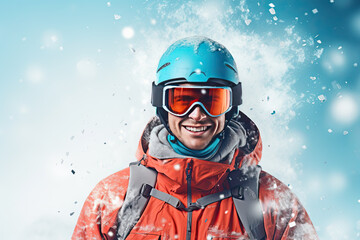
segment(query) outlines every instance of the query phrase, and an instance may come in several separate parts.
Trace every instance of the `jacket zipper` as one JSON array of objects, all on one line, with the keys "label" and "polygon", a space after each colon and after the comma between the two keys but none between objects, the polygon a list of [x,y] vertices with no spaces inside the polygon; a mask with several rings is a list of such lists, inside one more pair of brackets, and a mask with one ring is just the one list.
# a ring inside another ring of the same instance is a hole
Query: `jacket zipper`
[{"label": "jacket zipper", "polygon": [[[190,161],[187,165],[186,171],[187,189],[187,207],[190,207],[192,202],[191,184],[192,172],[192,161]],[[186,240],[191,240],[191,235],[192,217],[192,212],[190,211],[188,212],[187,213],[187,227]]]}]

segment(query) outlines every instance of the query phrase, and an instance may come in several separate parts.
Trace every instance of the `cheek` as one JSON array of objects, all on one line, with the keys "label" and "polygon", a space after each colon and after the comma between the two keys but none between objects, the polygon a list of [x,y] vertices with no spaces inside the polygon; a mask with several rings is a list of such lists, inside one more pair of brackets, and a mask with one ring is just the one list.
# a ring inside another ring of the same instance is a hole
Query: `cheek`
[{"label": "cheek", "polygon": [[225,115],[223,115],[221,116],[215,119],[217,120],[213,121],[216,123],[216,134],[220,133],[224,128],[225,122]]},{"label": "cheek", "polygon": [[168,123],[170,128],[173,132],[177,130],[175,129],[178,129],[179,121],[181,120],[177,119],[179,118],[170,114],[168,114]]}]

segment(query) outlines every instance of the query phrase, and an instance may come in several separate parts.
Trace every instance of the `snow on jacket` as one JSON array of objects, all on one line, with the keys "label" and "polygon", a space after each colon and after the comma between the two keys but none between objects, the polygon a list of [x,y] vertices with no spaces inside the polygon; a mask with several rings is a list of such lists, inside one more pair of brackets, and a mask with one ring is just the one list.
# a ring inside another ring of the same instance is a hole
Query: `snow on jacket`
[{"label": "snow on jacket", "polygon": [[[196,159],[179,155],[172,150],[166,139],[165,129],[157,118],[153,118],[147,125],[140,140],[136,155],[137,159],[144,165],[156,169],[158,173],[155,188],[179,199],[187,207],[187,191],[186,168],[189,162],[192,166],[192,178],[191,182],[192,202],[209,194],[216,193],[228,188],[226,178],[229,170],[235,169],[236,165],[243,166],[258,164],[261,158],[262,144],[257,127],[245,114],[241,113],[239,117],[231,122],[226,130],[225,138],[217,154],[206,160]],[[286,185],[263,170],[260,175],[259,186],[259,197],[263,211],[264,223],[267,239],[318,239],[316,232],[306,211],[297,198]],[[129,167],[104,179],[97,184],[86,200],[73,233],[72,240],[109,239],[116,239],[117,227],[117,216],[125,197],[129,180]],[[160,200],[151,197],[141,217],[130,233],[127,238],[133,240],[168,239],[185,239],[187,228],[187,212],[179,210]],[[209,205],[203,209],[192,211],[191,239],[249,239],[236,211],[232,198],[227,198]]]}]

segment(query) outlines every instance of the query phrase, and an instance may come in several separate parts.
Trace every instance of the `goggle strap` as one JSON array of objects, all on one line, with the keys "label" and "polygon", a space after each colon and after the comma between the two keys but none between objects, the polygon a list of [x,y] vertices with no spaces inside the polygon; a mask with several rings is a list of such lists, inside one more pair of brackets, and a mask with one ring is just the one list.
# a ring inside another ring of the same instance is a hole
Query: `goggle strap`
[{"label": "goggle strap", "polygon": [[155,85],[155,82],[152,82],[152,89],[151,102],[153,106],[158,107],[162,107],[163,105],[162,100],[163,102],[163,91],[164,85]]}]

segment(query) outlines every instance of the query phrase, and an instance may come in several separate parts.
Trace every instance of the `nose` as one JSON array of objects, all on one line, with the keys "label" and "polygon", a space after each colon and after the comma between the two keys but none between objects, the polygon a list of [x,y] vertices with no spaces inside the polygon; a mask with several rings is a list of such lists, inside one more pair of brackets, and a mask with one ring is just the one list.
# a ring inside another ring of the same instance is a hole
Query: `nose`
[{"label": "nose", "polygon": [[190,118],[194,119],[196,121],[200,121],[206,118],[207,116],[206,114],[200,106],[194,106],[196,107],[192,110],[191,111],[189,115],[187,116]]}]

